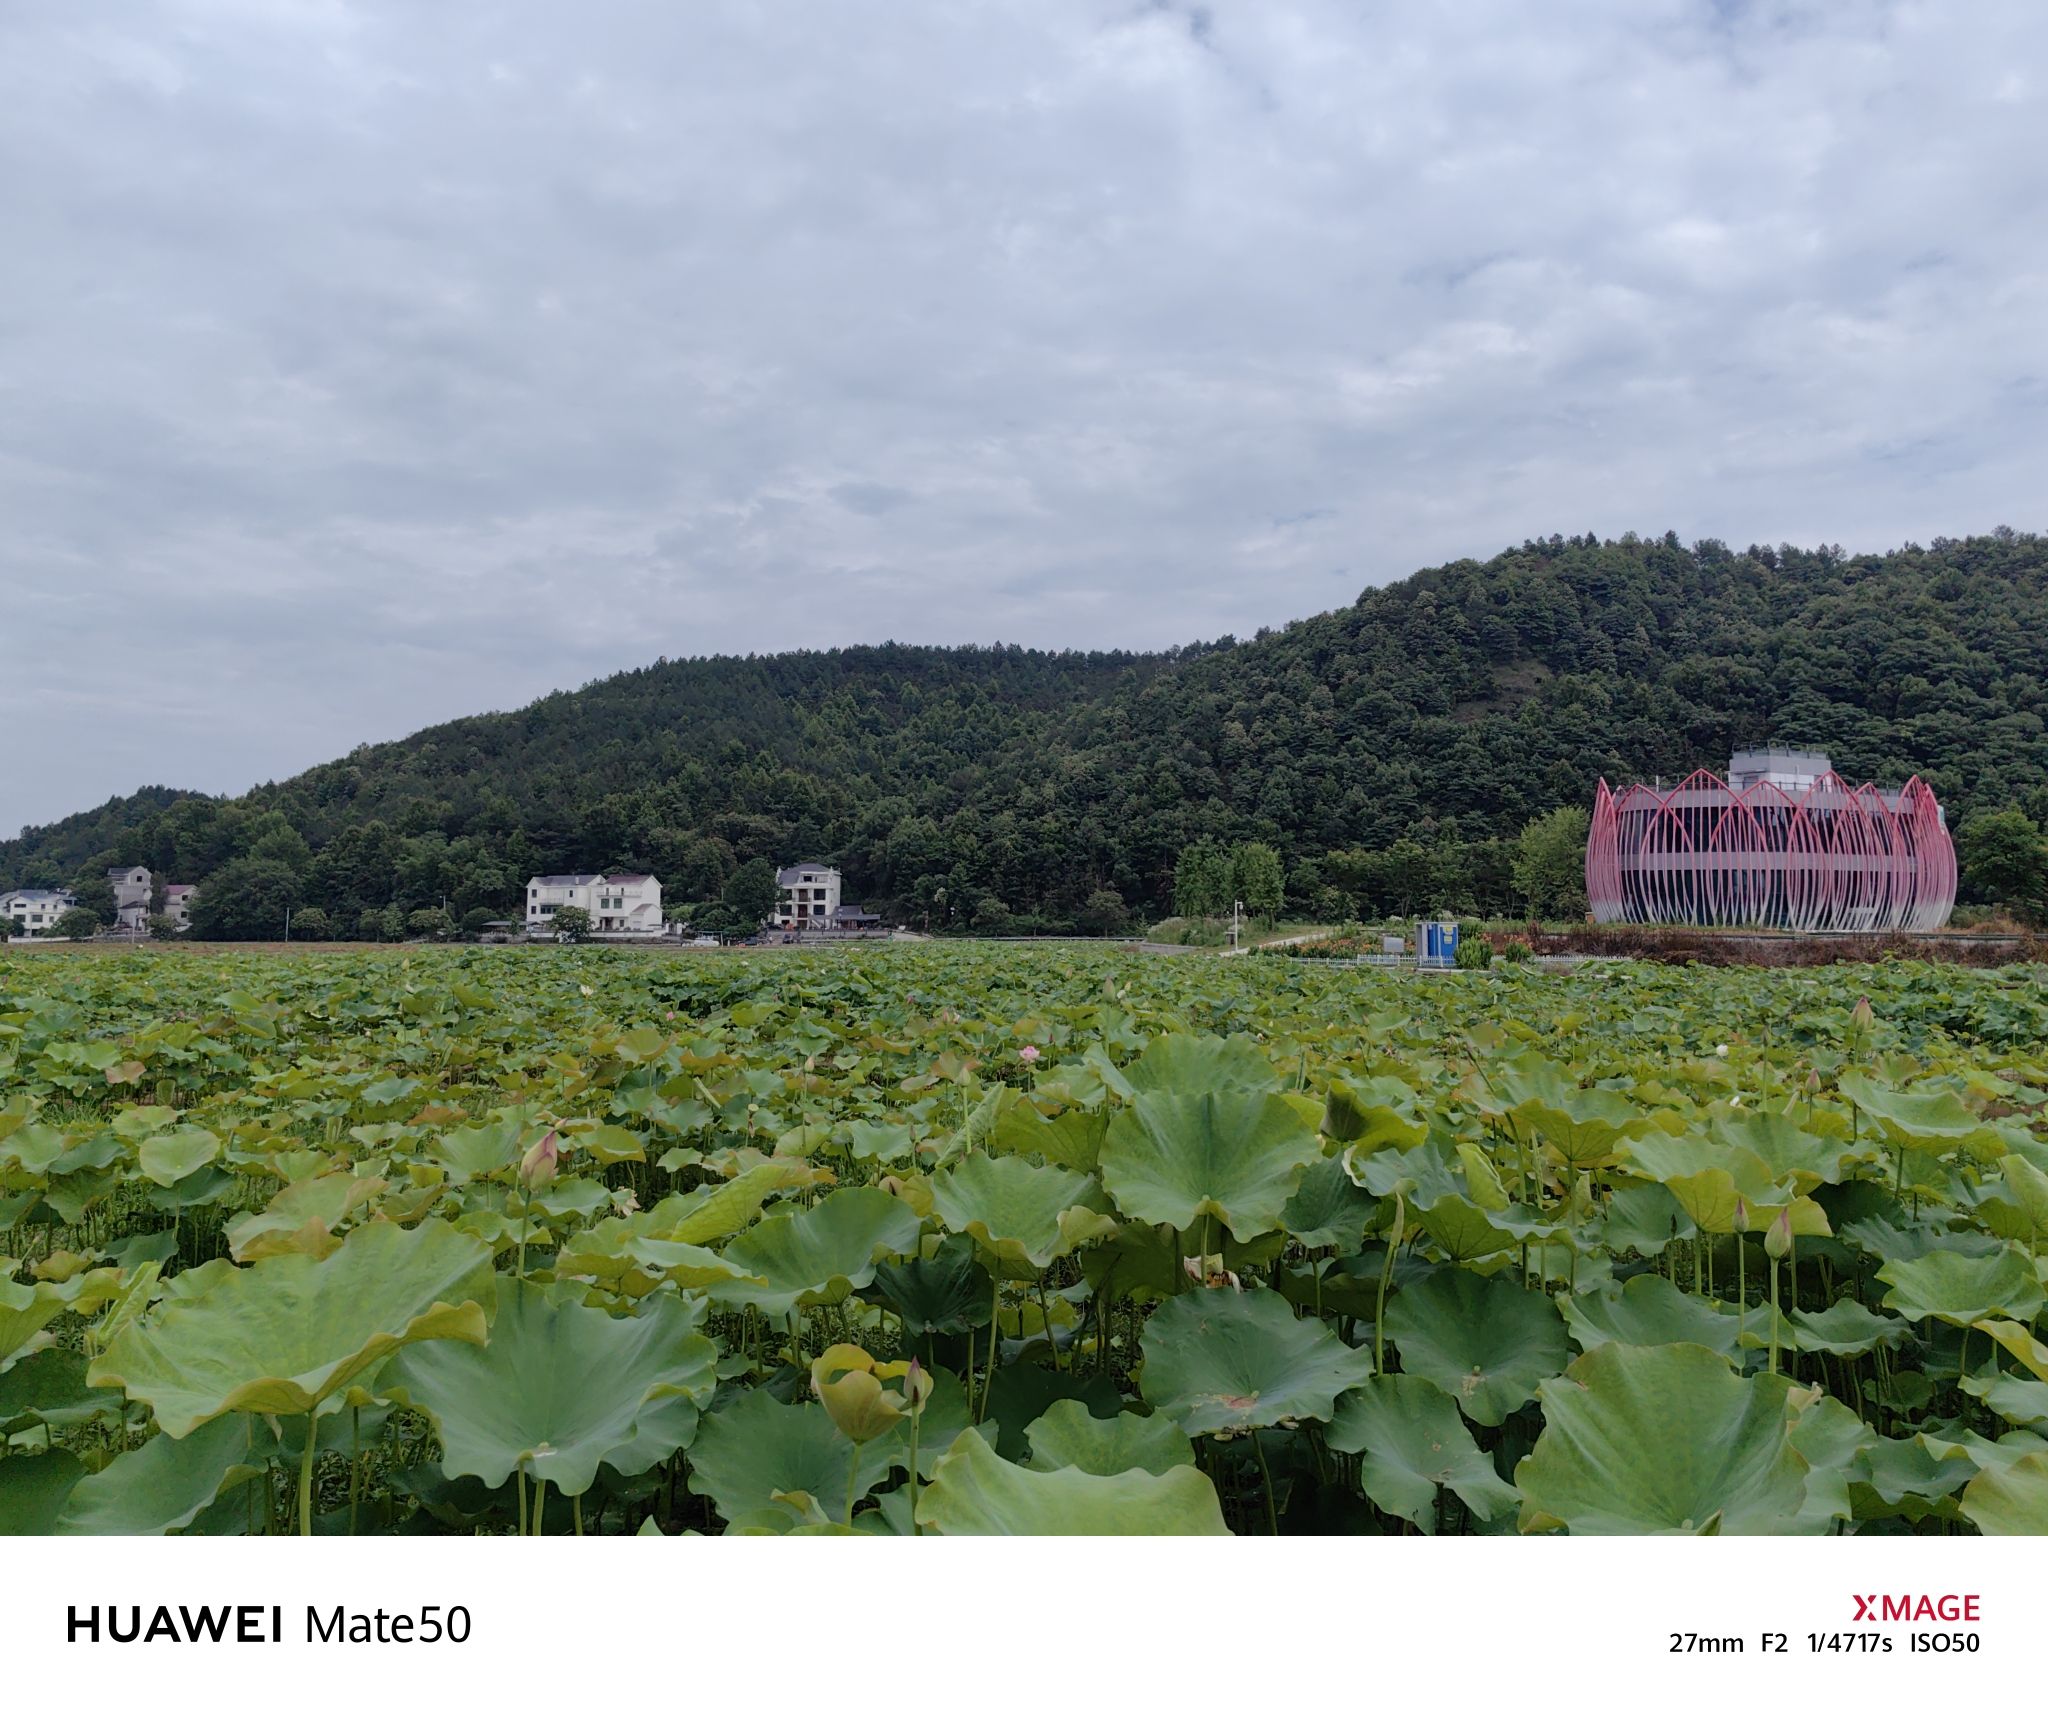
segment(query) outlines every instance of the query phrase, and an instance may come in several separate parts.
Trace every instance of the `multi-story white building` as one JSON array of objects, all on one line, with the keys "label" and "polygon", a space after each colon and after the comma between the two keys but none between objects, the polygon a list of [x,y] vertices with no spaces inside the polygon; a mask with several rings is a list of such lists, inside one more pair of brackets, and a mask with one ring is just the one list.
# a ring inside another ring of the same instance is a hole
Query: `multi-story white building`
[{"label": "multi-story white building", "polygon": [[151,910],[153,883],[151,871],[145,866],[107,869],[107,878],[113,890],[117,926],[124,931],[141,932]]},{"label": "multi-story white building", "polygon": [[804,863],[778,870],[777,879],[783,895],[776,907],[774,922],[777,927],[821,929],[830,925],[840,908],[842,892],[842,876],[838,870],[820,863]]},{"label": "multi-story white building", "polygon": [[593,934],[625,937],[654,936],[664,932],[660,883],[653,875],[632,873],[538,875],[529,879],[525,917],[527,932],[541,934],[553,931],[552,919],[561,908],[576,907],[588,913]]},{"label": "multi-story white building", "polygon": [[187,931],[190,926],[190,910],[197,897],[198,887],[192,884],[168,884],[164,889],[164,901],[163,914],[171,920],[179,932]]},{"label": "multi-story white building", "polygon": [[10,935],[22,935],[47,931],[64,911],[75,905],[75,895],[64,889],[26,888],[0,893],[0,918],[4,918]]}]

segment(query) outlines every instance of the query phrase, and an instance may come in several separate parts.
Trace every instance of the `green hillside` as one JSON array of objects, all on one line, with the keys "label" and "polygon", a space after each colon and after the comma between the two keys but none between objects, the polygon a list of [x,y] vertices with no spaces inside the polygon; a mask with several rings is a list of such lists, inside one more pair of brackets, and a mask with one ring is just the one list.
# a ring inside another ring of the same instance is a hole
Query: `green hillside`
[{"label": "green hillside", "polygon": [[876,646],[759,657],[661,662],[505,713],[452,721],[225,801],[155,788],[0,845],[0,883],[49,884],[124,861],[201,883],[232,860],[282,864],[269,878],[350,934],[421,907],[511,913],[529,872],[641,865],[659,874],[672,902],[710,897],[749,859],[833,858],[854,894],[886,907],[961,920],[1057,928],[1101,917],[1109,890],[1136,913],[1164,911],[1178,851],[1202,835],[1272,843],[1304,904],[1338,879],[1360,907],[1506,907],[1505,837],[1549,807],[1589,800],[1594,784],[1724,765],[1731,747],[1774,739],[1827,748],[1845,776],[1930,780],[1956,823],[1977,808],[2047,807],[2048,541],[2004,530],[1879,554],[1559,537],[1425,571],[1278,631],[1154,654]]}]

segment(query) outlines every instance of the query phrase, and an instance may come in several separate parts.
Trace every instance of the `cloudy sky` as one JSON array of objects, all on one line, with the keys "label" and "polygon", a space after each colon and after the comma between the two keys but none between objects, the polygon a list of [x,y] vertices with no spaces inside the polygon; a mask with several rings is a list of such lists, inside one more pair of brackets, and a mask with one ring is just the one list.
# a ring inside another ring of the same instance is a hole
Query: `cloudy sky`
[{"label": "cloudy sky", "polygon": [[885,639],[1143,646],[1286,622],[1429,563],[1586,528],[1872,546],[2048,520],[2048,9],[2037,0],[1545,0],[1213,0],[859,0],[417,4],[416,0],[101,0],[0,8],[0,708],[10,729],[0,830],[59,817],[150,781],[228,792],[441,718],[519,703],[655,657]]}]

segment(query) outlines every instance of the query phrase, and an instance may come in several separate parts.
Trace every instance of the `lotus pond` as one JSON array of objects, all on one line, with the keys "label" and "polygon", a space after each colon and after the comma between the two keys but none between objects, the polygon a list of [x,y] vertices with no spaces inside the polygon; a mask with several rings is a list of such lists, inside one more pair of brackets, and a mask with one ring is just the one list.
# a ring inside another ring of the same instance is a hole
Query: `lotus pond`
[{"label": "lotus pond", "polygon": [[1159,958],[1090,950],[935,946],[744,958],[557,948],[306,955],[49,954],[0,962],[0,1533],[2048,1532],[2048,1345],[2041,1342],[2048,1212],[2048,972],[1887,966],[1774,972],[1611,965],[1423,977],[1258,958]]}]

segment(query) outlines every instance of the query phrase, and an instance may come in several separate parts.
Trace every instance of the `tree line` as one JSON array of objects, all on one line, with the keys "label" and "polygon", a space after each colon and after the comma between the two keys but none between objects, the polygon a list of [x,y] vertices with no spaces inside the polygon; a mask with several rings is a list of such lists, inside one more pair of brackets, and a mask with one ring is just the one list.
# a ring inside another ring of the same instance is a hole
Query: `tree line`
[{"label": "tree line", "polygon": [[[506,713],[450,722],[224,800],[157,787],[0,844],[0,883],[58,885],[125,862],[200,885],[204,931],[233,936],[308,910],[336,937],[407,937],[419,920],[516,918],[530,873],[629,867],[657,873],[671,902],[717,913],[739,874],[803,859],[836,862],[855,897],[896,919],[984,931],[1106,931],[1175,911],[1185,851],[1261,846],[1277,860],[1285,912],[1518,914],[1533,894],[1516,873],[1526,826],[1590,802],[1595,786],[1725,765],[1731,749],[1774,740],[1826,747],[1846,778],[1930,782],[1967,847],[1973,821],[2010,813],[2036,827],[2048,820],[2048,547],[2039,535],[2003,530],[1873,554],[1647,537],[1553,536],[1365,591],[1352,606],[1255,635],[1151,654],[897,645],[660,662]],[[1967,895],[1996,902],[2011,873],[1966,867]]]}]

